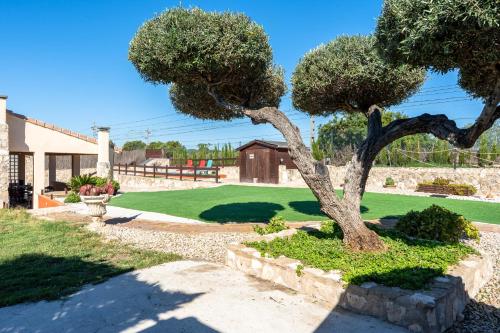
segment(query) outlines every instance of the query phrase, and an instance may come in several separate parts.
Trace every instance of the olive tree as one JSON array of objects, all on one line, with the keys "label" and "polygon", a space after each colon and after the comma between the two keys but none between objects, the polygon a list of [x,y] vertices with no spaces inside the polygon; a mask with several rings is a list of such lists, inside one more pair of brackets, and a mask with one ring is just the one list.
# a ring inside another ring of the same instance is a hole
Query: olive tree
[{"label": "olive tree", "polygon": [[[384,244],[374,232],[365,227],[359,212],[360,202],[372,162],[376,155],[383,147],[406,133],[396,128],[408,120],[395,121],[383,127],[381,121],[381,108],[400,103],[416,91],[424,80],[424,70],[407,61],[387,61],[377,51],[377,40],[370,36],[341,37],[306,54],[297,67],[293,75],[293,103],[298,109],[311,114],[332,114],[339,111],[361,113],[368,118],[368,134],[349,166],[345,184],[345,194],[342,198],[336,195],[327,167],[315,160],[303,142],[299,129],[278,108],[280,101],[286,90],[282,70],[273,63],[272,51],[263,28],[242,14],[205,12],[199,9],[176,8],[168,10],[148,21],[140,28],[130,44],[129,58],[144,79],[155,84],[169,84],[171,101],[178,111],[202,119],[227,120],[248,116],[254,124],[269,123],[282,133],[288,143],[289,153],[305,181],[319,201],[322,211],[339,224],[343,231],[345,244],[354,250],[369,251],[384,250]],[[417,121],[424,121],[432,116],[425,116]]]}]

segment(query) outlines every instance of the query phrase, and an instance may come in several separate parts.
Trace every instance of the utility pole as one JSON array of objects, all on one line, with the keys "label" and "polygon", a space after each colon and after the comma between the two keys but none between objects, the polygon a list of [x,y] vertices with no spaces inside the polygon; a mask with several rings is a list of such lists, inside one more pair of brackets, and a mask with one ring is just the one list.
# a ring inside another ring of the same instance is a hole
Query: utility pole
[{"label": "utility pole", "polygon": [[146,144],[149,144],[149,140],[152,133],[153,132],[149,129],[146,129],[145,132],[145,138]]},{"label": "utility pole", "polygon": [[91,130],[93,134],[94,139],[97,135],[97,128],[96,123],[94,120],[92,123]]},{"label": "utility pole", "polygon": [[311,115],[310,118],[310,146],[312,147],[313,144],[315,140],[315,120],[313,115]]}]

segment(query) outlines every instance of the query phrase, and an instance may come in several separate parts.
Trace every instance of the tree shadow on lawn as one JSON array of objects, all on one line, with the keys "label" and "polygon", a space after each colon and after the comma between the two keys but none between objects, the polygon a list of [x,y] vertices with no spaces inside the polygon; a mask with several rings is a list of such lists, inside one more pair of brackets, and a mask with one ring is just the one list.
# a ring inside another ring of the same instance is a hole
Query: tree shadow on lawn
[{"label": "tree shadow on lawn", "polygon": [[[0,331],[16,332],[21,331],[57,332],[76,331],[95,331],[105,329],[116,331],[135,330],[140,327],[140,332],[185,332],[202,332],[213,333],[218,332],[194,317],[178,319],[171,312],[182,307],[204,294],[202,293],[187,293],[175,290],[164,290],[157,282],[148,282],[138,278],[138,273],[132,272],[117,276],[103,283],[98,284],[112,275],[123,273],[127,270],[107,264],[87,262],[77,257],[54,257],[41,254],[26,254],[15,258],[0,265]],[[58,299],[71,293],[75,293],[64,300],[26,304],[21,307],[2,307],[22,302]]]},{"label": "tree shadow on lawn", "polygon": [[244,223],[267,222],[273,217],[277,215],[279,211],[286,209],[282,205],[274,203],[264,202],[248,202],[246,203],[235,203],[219,205],[213,207],[200,213],[199,218],[206,221],[223,223],[232,222]]},{"label": "tree shadow on lawn", "polygon": [[[293,201],[288,203],[290,207],[294,209],[296,211],[303,214],[315,216],[325,218],[326,216],[320,209],[320,205],[318,201]],[[369,211],[369,208],[363,205],[360,206],[360,211],[361,213],[365,213]]]}]

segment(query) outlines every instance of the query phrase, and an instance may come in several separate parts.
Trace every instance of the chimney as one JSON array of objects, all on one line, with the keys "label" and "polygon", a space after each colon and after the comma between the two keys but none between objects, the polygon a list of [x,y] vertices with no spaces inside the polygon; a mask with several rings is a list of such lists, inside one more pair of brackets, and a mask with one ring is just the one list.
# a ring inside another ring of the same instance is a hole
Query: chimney
[{"label": "chimney", "polygon": [[7,99],[8,97],[4,95],[0,95],[0,124],[5,124],[7,119]]},{"label": "chimney", "polygon": [[112,173],[110,161],[110,144],[109,133],[110,127],[98,127],[98,153],[97,172],[97,176],[105,178],[112,179]]}]

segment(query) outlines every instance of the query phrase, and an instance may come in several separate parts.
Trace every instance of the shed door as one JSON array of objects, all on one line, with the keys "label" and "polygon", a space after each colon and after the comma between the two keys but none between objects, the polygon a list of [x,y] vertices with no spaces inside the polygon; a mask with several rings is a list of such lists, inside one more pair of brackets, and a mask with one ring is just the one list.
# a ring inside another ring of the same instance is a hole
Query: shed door
[{"label": "shed door", "polygon": [[276,166],[274,162],[275,156],[274,151],[270,149],[246,149],[240,165],[240,182],[254,182],[254,178],[259,183],[278,183],[277,172],[273,172],[272,167]]}]

